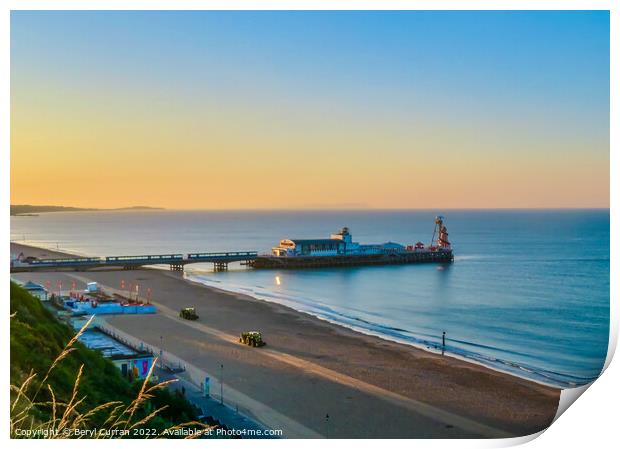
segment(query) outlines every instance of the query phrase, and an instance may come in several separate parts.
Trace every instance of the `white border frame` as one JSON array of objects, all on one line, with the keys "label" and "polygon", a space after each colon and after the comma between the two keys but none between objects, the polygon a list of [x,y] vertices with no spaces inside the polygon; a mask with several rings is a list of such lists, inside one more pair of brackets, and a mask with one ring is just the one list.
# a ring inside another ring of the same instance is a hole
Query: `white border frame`
[{"label": "white border frame", "polygon": [[[9,260],[10,220],[9,216],[10,186],[10,101],[10,10],[17,10],[220,10],[554,10],[610,10],[610,125],[610,200],[611,230],[619,225],[618,209],[619,165],[618,152],[618,96],[620,85],[618,50],[620,39],[618,14],[620,10],[618,3],[610,0],[569,0],[563,1],[541,0],[447,0],[443,1],[419,0],[387,0],[383,1],[363,0],[228,0],[93,0],[88,2],[76,0],[8,0],[3,3],[0,24],[0,56],[3,69],[0,73],[1,97],[0,121],[1,156],[0,175],[2,185],[0,200],[3,207],[2,224],[5,237],[1,243],[5,257],[0,259],[3,272],[9,273]],[[610,311],[611,321],[609,349],[605,366],[606,371],[578,406],[574,407],[533,444],[549,444],[571,447],[595,446],[617,439],[616,422],[617,405],[608,399],[619,396],[620,371],[616,365],[608,369],[617,345],[619,309],[617,280],[610,278]],[[531,441],[542,433],[530,436],[505,440],[392,440],[390,444],[400,447],[422,446],[432,447],[504,447]],[[9,353],[8,290],[9,277],[5,275],[2,279],[3,296],[2,343],[5,355]],[[0,422],[3,437],[8,439],[8,396],[9,374],[6,368],[0,374],[4,386]],[[233,446],[250,444],[261,447],[283,444],[291,444],[291,440],[222,440],[208,442],[208,444]],[[582,388],[563,392],[558,417],[581,394],[588,388]],[[62,440],[42,443],[48,445],[84,445],[82,441]],[[618,237],[611,232],[610,254],[618,254]],[[29,446],[40,442],[12,440],[10,444]],[[292,444],[309,447],[317,443],[312,441],[296,441]],[[618,267],[616,260],[613,256],[610,262],[610,273],[615,273]],[[356,445],[368,446],[375,444],[373,440],[356,440]],[[114,445],[136,444],[136,442],[115,440]],[[339,444],[340,439],[324,442],[330,446]],[[169,444],[167,440],[147,443],[156,445]],[[87,444],[111,444],[106,442],[92,441]],[[205,444],[196,441],[184,444]]]}]

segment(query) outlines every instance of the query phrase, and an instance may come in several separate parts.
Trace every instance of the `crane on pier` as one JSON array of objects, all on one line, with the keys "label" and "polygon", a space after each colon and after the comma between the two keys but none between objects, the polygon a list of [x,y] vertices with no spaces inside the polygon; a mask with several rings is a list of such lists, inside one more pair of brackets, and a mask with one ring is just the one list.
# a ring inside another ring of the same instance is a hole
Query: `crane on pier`
[{"label": "crane on pier", "polygon": [[451,245],[448,238],[448,234],[447,229],[443,222],[444,218],[443,216],[437,216],[435,220],[435,227],[431,244],[431,248],[436,248],[446,250],[451,250]]}]

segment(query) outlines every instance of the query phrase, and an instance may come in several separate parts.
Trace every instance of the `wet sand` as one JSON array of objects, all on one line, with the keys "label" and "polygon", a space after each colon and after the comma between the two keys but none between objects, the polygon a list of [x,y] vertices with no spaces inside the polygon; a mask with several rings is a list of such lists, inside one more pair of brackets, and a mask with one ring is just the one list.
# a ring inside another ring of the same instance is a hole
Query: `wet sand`
[{"label": "wet sand", "polygon": [[[207,374],[218,380],[224,364],[224,399],[269,426],[282,425],[285,437],[315,437],[329,433],[329,437],[376,437],[435,438],[519,436],[534,433],[547,427],[555,416],[559,399],[559,390],[464,361],[359,333],[276,304],[257,300],[248,296],[223,291],[184,280],[180,274],[161,270],[143,269],[128,271],[45,272],[12,274],[14,278],[39,282],[51,281],[54,289],[58,279],[67,287],[73,279],[81,289],[86,281],[93,280],[110,289],[118,289],[121,281],[139,283],[142,293],[151,288],[153,301],[159,309],[155,315],[105,317],[108,323],[123,332],[174,355],[188,365],[196,376]],[[260,330],[268,344],[265,348],[250,348],[237,343],[239,333],[246,330]],[[11,253],[22,251],[27,255],[53,257],[60,254],[51,251],[11,244]],[[200,318],[195,323],[178,318],[179,308],[194,305]]]}]

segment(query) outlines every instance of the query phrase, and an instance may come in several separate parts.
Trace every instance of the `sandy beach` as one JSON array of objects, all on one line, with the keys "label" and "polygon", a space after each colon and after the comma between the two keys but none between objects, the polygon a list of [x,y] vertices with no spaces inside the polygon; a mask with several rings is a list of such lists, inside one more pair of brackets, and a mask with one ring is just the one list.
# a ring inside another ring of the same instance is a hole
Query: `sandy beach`
[{"label": "sandy beach", "polygon": [[[151,288],[153,303],[158,306],[158,313],[153,315],[105,317],[106,321],[121,332],[164,350],[189,366],[197,376],[205,373],[218,378],[223,364],[225,397],[245,412],[269,426],[281,426],[285,437],[315,437],[322,436],[360,438],[384,437],[389,438],[477,438],[518,436],[534,433],[547,427],[555,415],[559,399],[559,390],[463,361],[364,334],[326,322],[278,304],[260,301],[248,296],[223,291],[186,281],[181,274],[155,269],[128,271],[42,272],[12,274],[12,278],[41,282],[62,280],[65,286],[75,281],[80,289],[91,279],[109,290],[118,289],[121,282],[138,282],[142,291]],[[260,330],[269,345],[259,349],[242,346],[237,341],[239,333],[246,330]],[[54,257],[60,253],[11,243],[11,252],[41,257]],[[193,322],[178,318],[179,308],[195,305],[200,320]]]}]

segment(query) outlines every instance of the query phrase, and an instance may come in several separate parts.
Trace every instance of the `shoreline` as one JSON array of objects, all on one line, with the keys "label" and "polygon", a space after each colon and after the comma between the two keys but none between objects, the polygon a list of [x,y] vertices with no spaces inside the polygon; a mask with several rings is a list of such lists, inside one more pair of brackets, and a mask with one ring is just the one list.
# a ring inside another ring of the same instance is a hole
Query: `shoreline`
[{"label": "shoreline", "polygon": [[[190,279],[187,274],[182,278],[187,282],[202,287],[218,291],[225,294],[230,294],[249,297],[253,300],[258,301],[275,304],[287,308],[296,313],[300,313],[328,323],[337,326],[344,328],[364,336],[373,337],[403,346],[410,347],[436,355],[441,355],[441,349],[421,343],[403,341],[397,337],[390,338],[390,336],[369,330],[342,322],[327,318],[306,310],[301,310],[283,303],[262,298],[251,294],[228,289],[206,284],[198,280]],[[472,358],[446,350],[442,356],[447,357],[467,363],[469,363],[494,371],[538,384],[544,386],[560,390],[573,388],[577,388],[584,385],[564,386],[542,380],[520,375],[516,372],[505,369],[495,366],[491,366]],[[152,268],[160,271],[167,272],[167,270],[163,269]]]},{"label": "shoreline", "polygon": [[[259,323],[268,343],[267,349],[278,352],[272,356],[280,366],[272,371],[290,382],[290,390],[295,391],[309,387],[289,378],[299,376],[300,363],[302,374],[317,378],[329,388],[363,391],[374,398],[364,398],[363,404],[374,404],[376,397],[388,401],[393,394],[398,396],[397,404],[404,404],[411,409],[411,419],[418,419],[413,400],[519,435],[534,433],[548,426],[555,415],[559,399],[559,389],[525,378],[493,369],[475,361],[453,355],[442,356],[426,349],[368,334],[287,306],[241,293],[220,289],[159,269],[142,269],[129,272],[107,271],[61,272],[20,273],[16,278],[53,278],[59,276],[89,278],[107,285],[118,285],[115,281],[130,276],[143,282],[147,279],[166,291],[165,301],[156,292],[153,299],[167,309],[166,320],[155,320],[185,345],[200,347],[208,332],[205,326],[233,336],[249,322]],[[173,318],[174,310],[180,305],[176,297],[179,291],[186,293],[196,304],[200,317],[207,316],[203,328],[195,329]],[[240,356],[238,344],[226,349],[210,343],[210,349],[228,362],[256,368],[267,364],[259,351],[250,351],[252,361]],[[124,327],[143,339],[150,338],[156,342],[159,328],[145,325],[146,320],[120,316],[109,319],[110,325]],[[298,414],[280,397],[277,406],[285,415]],[[212,361],[197,357],[189,361],[211,373],[207,367]],[[329,394],[320,399],[331,408],[339,406]],[[341,429],[344,436],[360,436],[360,428],[356,433],[346,426]],[[448,428],[442,431],[435,428],[432,433],[447,437],[454,432]],[[395,435],[412,435],[399,422]],[[42,251],[36,247],[12,243],[23,250]],[[229,319],[209,316],[212,310],[218,310]],[[45,249],[49,253],[65,256],[69,253]],[[361,407],[368,413],[375,407]],[[266,382],[279,383],[265,376]],[[184,354],[170,353],[185,359]],[[415,436],[425,435],[423,431],[418,431]],[[207,303],[198,302],[203,296]],[[179,345],[179,353],[186,349]],[[344,398],[354,396],[348,392]],[[227,347],[229,342],[219,342]]]}]

